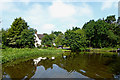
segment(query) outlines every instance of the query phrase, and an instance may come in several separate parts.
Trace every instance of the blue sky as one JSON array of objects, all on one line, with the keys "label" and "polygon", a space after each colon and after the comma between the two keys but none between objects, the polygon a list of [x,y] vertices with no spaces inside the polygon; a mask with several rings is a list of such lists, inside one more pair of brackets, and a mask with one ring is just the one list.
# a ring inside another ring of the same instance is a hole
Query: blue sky
[{"label": "blue sky", "polygon": [[28,24],[31,28],[37,29],[38,33],[51,33],[51,31],[60,31],[64,32],[68,29],[71,29],[74,25],[74,27],[76,26],[82,28],[84,24],[85,23],[92,19],[97,20],[100,18],[105,18],[110,15],[116,15],[116,19],[118,15],[118,7],[117,2],[113,1],[113,0],[109,2],[107,1],[96,2],[94,1],[90,2],[86,1],[79,2],[81,1],[76,2],[68,1],[70,2],[58,1],[40,2],[34,2],[27,0],[27,2],[22,1],[20,2],[13,2],[15,1],[0,3],[0,11],[2,14],[1,18],[2,20],[2,27],[5,29],[10,28],[10,26],[14,20],[15,18],[22,17]]}]

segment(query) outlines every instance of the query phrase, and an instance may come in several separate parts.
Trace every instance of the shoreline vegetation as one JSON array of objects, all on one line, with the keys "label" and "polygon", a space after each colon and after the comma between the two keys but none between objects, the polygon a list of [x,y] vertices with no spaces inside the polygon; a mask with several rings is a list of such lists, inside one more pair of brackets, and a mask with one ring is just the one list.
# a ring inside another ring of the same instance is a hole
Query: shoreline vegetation
[{"label": "shoreline vegetation", "polygon": [[[38,57],[39,56],[44,57],[48,57],[49,58],[53,56],[55,57],[56,56],[60,55],[65,52],[71,52],[71,50],[62,49],[58,49],[50,47],[46,48],[48,49],[34,48],[8,48],[0,50],[2,51],[2,63],[1,61],[2,64],[7,62],[11,62],[16,60],[19,59],[23,59],[25,58],[28,59],[26,58],[31,59],[33,57]],[[97,53],[106,53],[104,52],[108,53],[117,52],[117,49],[115,48],[100,48],[102,49],[98,48],[86,48],[86,50],[82,50],[78,53],[82,52]]]},{"label": "shoreline vegetation", "polygon": [[2,62],[0,63],[4,63],[12,61],[19,59],[22,59],[27,58],[40,56],[45,57],[50,57],[59,55],[59,54],[64,52],[60,49],[54,49],[52,48],[44,49],[32,48],[34,49],[28,48],[8,48],[6,49],[2,49]]}]

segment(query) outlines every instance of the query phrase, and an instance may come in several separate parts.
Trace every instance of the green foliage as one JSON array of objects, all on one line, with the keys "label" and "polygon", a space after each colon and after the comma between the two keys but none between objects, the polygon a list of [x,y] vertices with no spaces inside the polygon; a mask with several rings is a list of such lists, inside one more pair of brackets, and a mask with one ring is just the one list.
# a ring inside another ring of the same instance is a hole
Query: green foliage
[{"label": "green foliage", "polygon": [[2,42],[3,48],[6,46],[10,47],[19,48],[29,47],[30,48],[34,47],[34,34],[35,30],[31,28],[28,28],[30,27],[26,24],[28,23],[24,21],[26,20],[24,20],[20,17],[21,18],[16,18],[13,22],[11,26],[11,28],[9,28],[9,29],[5,31],[6,30],[2,29],[2,40],[3,38]]},{"label": "green foliage", "polygon": [[9,37],[12,37],[13,38],[16,34],[17,36],[21,34],[21,33],[24,29],[28,29],[29,25],[28,27],[27,22],[24,21],[26,20],[24,20],[20,17],[18,18],[16,18],[13,22],[11,26],[11,28],[9,28],[8,33]]},{"label": "green foliage", "polygon": [[54,34],[57,36],[60,34],[62,34],[62,32],[60,31],[56,31],[51,33]]},{"label": "green foliage", "polygon": [[55,35],[53,34],[49,34],[51,35],[46,34],[42,39],[42,45],[49,46],[53,46],[54,40],[55,39]]},{"label": "green foliage", "polygon": [[18,44],[18,48],[19,46],[24,48],[25,47],[33,48],[34,46],[34,36],[35,38],[34,33],[34,29],[30,28],[29,30],[25,29],[22,31],[20,36],[17,37],[19,37],[16,41],[16,43]]},{"label": "green foliage", "polygon": [[[53,43],[56,43],[57,47],[59,45],[63,45],[69,47],[74,51],[76,50],[80,50],[86,48],[86,46],[89,47],[99,48],[108,47],[113,47],[120,46],[120,16],[117,21],[114,14],[110,16],[106,16],[108,17],[105,19],[100,19],[96,21],[92,20],[84,24],[83,28],[81,29],[77,27],[73,27],[72,30],[67,30],[64,34],[60,31],[56,31],[51,33],[51,34],[44,33],[45,36],[42,39],[42,45],[49,47],[53,46]],[[6,30],[3,29],[1,30],[2,34],[2,45],[4,49],[7,45],[7,47],[22,48],[27,47],[31,48],[34,47],[34,32],[36,32],[37,31],[31,28],[29,28],[28,24],[27,26],[27,22],[20,17],[21,18],[16,18],[13,22],[10,29]]]},{"label": "green foliage", "polygon": [[55,50],[57,49],[53,47],[49,47],[46,49],[51,50]]},{"label": "green foliage", "polygon": [[76,27],[72,27],[72,31],[75,31],[81,28]]},{"label": "green foliage", "polygon": [[118,17],[117,22],[118,23],[120,23],[120,17]]},{"label": "green foliage", "polygon": [[0,43],[2,43],[2,30],[0,30]]},{"label": "green foliage", "polygon": [[1,37],[2,43],[2,47],[3,49],[7,47],[5,46],[8,46],[7,36],[8,37],[7,31],[9,30],[4,30],[2,27],[1,31],[2,35],[1,34],[2,39]]},{"label": "green foliage", "polygon": [[47,33],[43,33],[43,35],[47,35]]},{"label": "green foliage", "polygon": [[60,45],[64,45],[62,44],[64,36],[61,32],[57,37],[56,36],[54,43],[55,41],[56,46]]},{"label": "green foliage", "polygon": [[84,30],[87,37],[90,41],[89,46],[90,47],[100,48],[105,47],[111,47],[109,46],[114,47],[118,44],[119,38],[119,34],[118,36],[119,32],[118,30],[120,29],[119,27],[118,29],[118,25],[115,23],[113,22],[116,20],[114,15],[112,16],[108,16],[104,21],[104,19],[102,20],[100,19],[96,21],[92,20],[91,20],[83,26],[83,30]]},{"label": "green foliage", "polygon": [[65,39],[62,41],[64,41],[64,45],[69,46],[70,46],[71,50],[74,51],[78,51],[82,49],[80,48],[86,48],[86,43],[87,45],[88,40],[87,40],[83,30],[79,29],[75,30],[67,30],[65,33]]},{"label": "green foliage", "polygon": [[106,16],[108,17],[104,20],[108,23],[111,23],[115,21],[116,21],[115,15],[110,15],[112,16]]}]

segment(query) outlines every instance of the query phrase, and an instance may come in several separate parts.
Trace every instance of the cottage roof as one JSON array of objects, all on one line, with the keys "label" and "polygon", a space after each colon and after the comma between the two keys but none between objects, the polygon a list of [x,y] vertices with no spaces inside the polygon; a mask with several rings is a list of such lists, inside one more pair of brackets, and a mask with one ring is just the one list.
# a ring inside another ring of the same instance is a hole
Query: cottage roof
[{"label": "cottage roof", "polygon": [[46,35],[41,34],[37,34],[38,38],[41,39]]}]

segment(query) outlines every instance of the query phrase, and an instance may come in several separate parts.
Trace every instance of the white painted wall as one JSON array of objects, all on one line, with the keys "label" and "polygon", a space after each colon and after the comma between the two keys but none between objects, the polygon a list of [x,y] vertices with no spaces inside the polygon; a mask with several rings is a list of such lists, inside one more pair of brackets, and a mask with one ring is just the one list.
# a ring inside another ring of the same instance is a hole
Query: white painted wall
[{"label": "white painted wall", "polygon": [[[35,47],[37,47],[37,43],[39,45],[41,45],[41,41],[38,37],[36,33],[35,36]],[[37,42],[36,43],[36,41],[37,41]]]}]

